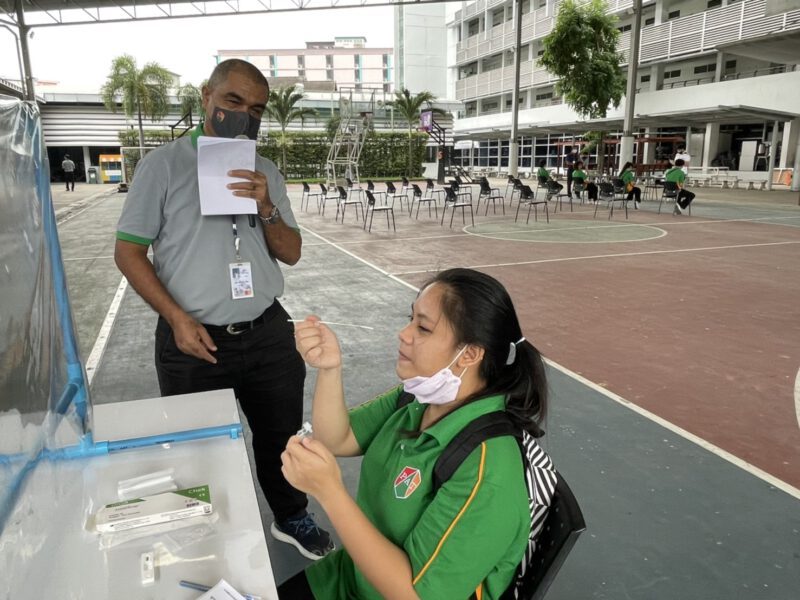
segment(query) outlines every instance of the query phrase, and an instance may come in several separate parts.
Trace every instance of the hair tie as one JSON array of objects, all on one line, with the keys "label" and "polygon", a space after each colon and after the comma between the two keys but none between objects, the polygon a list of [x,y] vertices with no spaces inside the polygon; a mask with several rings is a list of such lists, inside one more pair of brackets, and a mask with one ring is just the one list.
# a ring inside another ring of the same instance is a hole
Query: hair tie
[{"label": "hair tie", "polygon": [[509,351],[507,359],[504,365],[510,365],[514,363],[516,356],[516,349],[517,345],[524,341],[525,341],[526,337],[522,337],[516,342],[511,342],[509,345]]}]

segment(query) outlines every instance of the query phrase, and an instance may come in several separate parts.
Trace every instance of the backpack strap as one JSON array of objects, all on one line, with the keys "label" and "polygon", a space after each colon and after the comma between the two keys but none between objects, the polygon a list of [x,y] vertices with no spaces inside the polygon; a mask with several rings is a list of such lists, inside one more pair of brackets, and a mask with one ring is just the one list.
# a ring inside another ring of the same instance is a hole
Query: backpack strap
[{"label": "backpack strap", "polygon": [[398,397],[396,403],[396,411],[406,406],[415,400],[415,396],[409,392],[403,391]]},{"label": "backpack strap", "polygon": [[451,441],[442,452],[434,465],[433,474],[433,488],[434,494],[445,483],[449,480],[458,468],[474,449],[487,439],[509,435],[521,442],[522,436],[522,430],[515,425],[504,411],[496,411],[477,418],[462,429]]}]

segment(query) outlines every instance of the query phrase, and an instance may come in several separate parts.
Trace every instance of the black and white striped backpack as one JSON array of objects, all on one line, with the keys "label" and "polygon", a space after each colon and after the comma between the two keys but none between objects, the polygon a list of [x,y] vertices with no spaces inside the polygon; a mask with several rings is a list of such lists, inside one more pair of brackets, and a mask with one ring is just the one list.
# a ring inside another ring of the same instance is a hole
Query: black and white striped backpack
[{"label": "black and white striped backpack", "polygon": [[[531,527],[528,537],[527,547],[511,584],[503,594],[500,600],[508,600],[531,597],[532,591],[527,588],[538,583],[528,576],[530,568],[535,568],[534,560],[538,539],[555,491],[558,477],[552,461],[537,442],[535,437],[516,426],[505,411],[497,411],[476,418],[457,434],[446,447],[434,465],[433,476],[433,489],[434,493],[451,477],[471,452],[487,439],[509,435],[518,441],[522,455],[526,488],[528,493]],[[397,399],[397,409],[415,400],[413,395],[403,392]]]}]

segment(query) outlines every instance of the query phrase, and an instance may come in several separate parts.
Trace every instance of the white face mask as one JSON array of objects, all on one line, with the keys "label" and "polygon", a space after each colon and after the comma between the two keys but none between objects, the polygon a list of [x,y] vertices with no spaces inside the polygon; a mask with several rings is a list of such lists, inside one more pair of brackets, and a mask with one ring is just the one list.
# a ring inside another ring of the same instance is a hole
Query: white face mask
[{"label": "white face mask", "polygon": [[465,367],[460,376],[454,375],[450,368],[464,352],[467,346],[465,345],[447,366],[429,377],[418,376],[403,380],[404,391],[414,395],[420,404],[431,404],[440,405],[449,403],[455,400],[463,376],[467,369]]}]

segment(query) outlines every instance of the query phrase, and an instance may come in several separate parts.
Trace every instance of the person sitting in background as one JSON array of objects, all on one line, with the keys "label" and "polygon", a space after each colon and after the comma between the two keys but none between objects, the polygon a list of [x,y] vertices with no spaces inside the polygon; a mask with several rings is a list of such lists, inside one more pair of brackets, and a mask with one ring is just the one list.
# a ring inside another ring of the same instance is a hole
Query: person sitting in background
[{"label": "person sitting in background", "polygon": [[546,160],[543,159],[538,162],[537,177],[540,187],[552,188],[557,194],[563,187],[563,185],[554,179],[546,167]]},{"label": "person sitting in background", "polygon": [[677,196],[674,210],[674,214],[681,214],[682,209],[687,209],[695,197],[695,194],[685,189],[684,187],[686,175],[683,169],[685,165],[683,159],[676,159],[675,166],[668,170],[665,174],[665,181],[674,182],[677,186],[679,191]]},{"label": "person sitting in background", "polygon": [[579,189],[576,189],[576,185],[586,190],[590,201],[596,202],[598,198],[598,186],[592,182],[587,182],[587,174],[583,169],[584,165],[583,161],[577,161],[572,175],[573,181],[573,189],[576,198],[579,198]]},{"label": "person sitting in background", "polygon": [[627,200],[634,199],[635,203],[634,206],[637,210],[641,201],[641,189],[634,185],[635,177],[633,169],[633,162],[626,162],[623,166],[621,172],[620,170],[619,178],[623,181],[627,195]]},{"label": "person sitting in background", "polygon": [[[404,383],[349,411],[345,402],[342,379],[342,354],[335,333],[312,315],[296,325],[296,345],[308,365],[318,369],[312,407],[313,437],[292,437],[283,455],[283,473],[294,486],[316,497],[345,546],[303,570],[277,588],[280,600],[409,598],[440,599],[476,597],[486,600],[498,599],[510,587],[533,526],[519,443],[510,435],[488,438],[472,451],[438,491],[434,486],[433,468],[446,447],[464,427],[487,414],[504,411],[515,426],[535,437],[542,434],[539,425],[545,416],[547,387],[543,361],[537,349],[524,338],[511,298],[498,280],[472,269],[452,269],[439,273],[423,286],[413,305],[409,324],[400,330],[396,373]],[[537,444],[535,510],[548,510],[557,477],[551,460]],[[356,500],[347,492],[335,456],[363,456]]]}]

